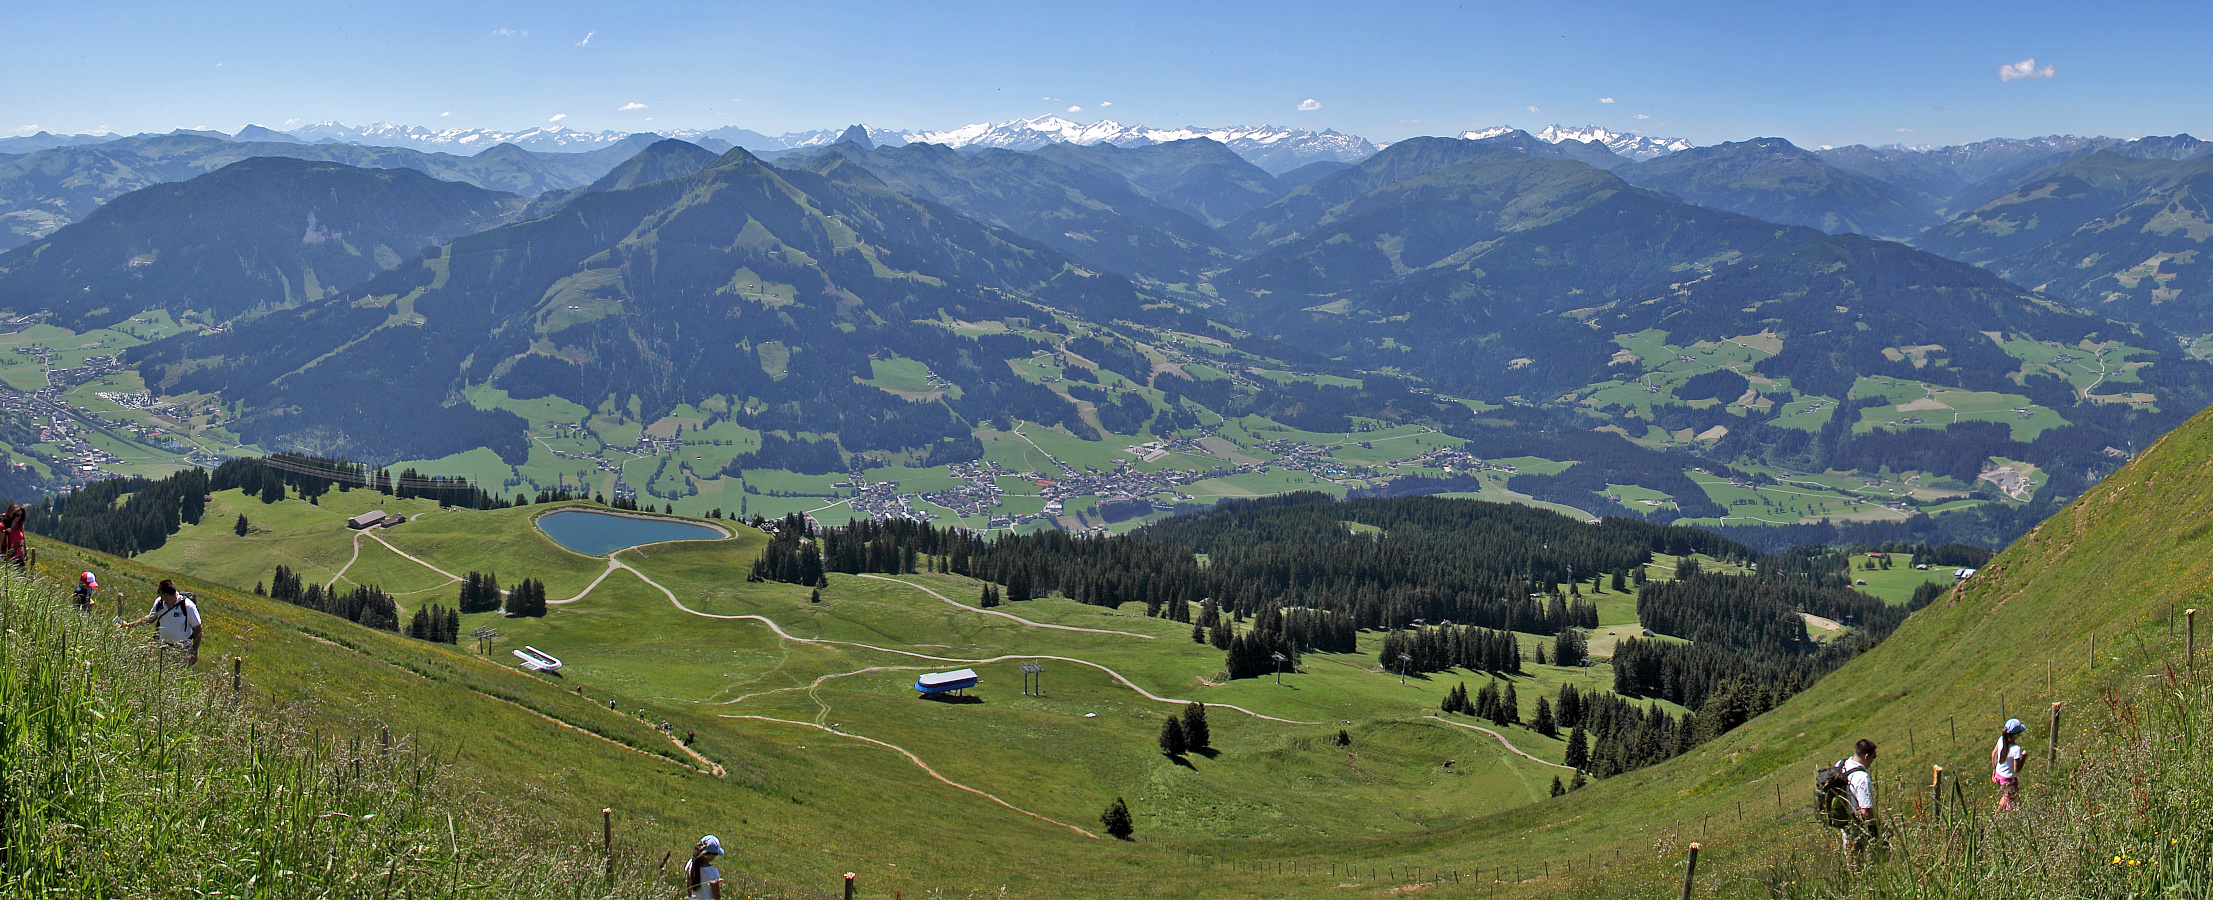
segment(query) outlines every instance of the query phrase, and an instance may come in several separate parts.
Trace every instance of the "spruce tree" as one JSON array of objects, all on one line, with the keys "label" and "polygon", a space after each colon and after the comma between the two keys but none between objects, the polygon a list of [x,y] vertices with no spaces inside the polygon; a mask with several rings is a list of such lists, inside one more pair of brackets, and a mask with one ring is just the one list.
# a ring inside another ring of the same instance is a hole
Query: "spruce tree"
[{"label": "spruce tree", "polygon": [[1191,639],[1194,643],[1203,645],[1207,642],[1207,638],[1204,625],[1193,623],[1191,634]]},{"label": "spruce tree", "polygon": [[1516,725],[1520,723],[1518,700],[1514,686],[1510,682],[1505,685],[1500,706],[1501,718],[1500,723],[1504,725]]},{"label": "spruce tree", "polygon": [[1558,797],[1563,795],[1567,792],[1558,776],[1554,776],[1550,789],[1550,796],[1554,797]]},{"label": "spruce tree", "polygon": [[1586,777],[1582,771],[1578,770],[1574,775],[1570,785],[1570,790],[1578,790],[1584,787],[1587,783]]},{"label": "spruce tree", "polygon": [[1547,665],[1547,658],[1542,643],[1538,643],[1535,648],[1535,653],[1534,662],[1540,666]]},{"label": "spruce tree", "polygon": [[819,588],[812,588],[810,595],[810,603],[814,603],[819,604],[821,601],[821,593]]},{"label": "spruce tree", "polygon": [[1531,725],[1532,729],[1548,737],[1553,737],[1557,735],[1557,727],[1554,720],[1550,702],[1546,698],[1540,697],[1537,702],[1536,710]]},{"label": "spruce tree", "polygon": [[1165,717],[1158,740],[1160,748],[1164,754],[1172,758],[1181,758],[1187,750],[1186,737],[1180,719],[1174,716]]},{"label": "spruce tree", "polygon": [[1186,744],[1190,750],[1199,751],[1209,749],[1211,737],[1204,704],[1194,700],[1186,706],[1182,715],[1183,732]]},{"label": "spruce tree", "polygon": [[1116,839],[1129,840],[1133,832],[1133,819],[1123,799],[1118,796],[1105,810],[1100,818],[1105,831]]},{"label": "spruce tree", "polygon": [[243,537],[247,535],[249,530],[249,525],[247,517],[241,513],[237,518],[234,527],[234,533],[238,536]]},{"label": "spruce tree", "polygon": [[1580,772],[1590,764],[1588,738],[1583,728],[1577,726],[1570,733],[1563,761],[1567,765],[1577,770],[1580,778]]}]

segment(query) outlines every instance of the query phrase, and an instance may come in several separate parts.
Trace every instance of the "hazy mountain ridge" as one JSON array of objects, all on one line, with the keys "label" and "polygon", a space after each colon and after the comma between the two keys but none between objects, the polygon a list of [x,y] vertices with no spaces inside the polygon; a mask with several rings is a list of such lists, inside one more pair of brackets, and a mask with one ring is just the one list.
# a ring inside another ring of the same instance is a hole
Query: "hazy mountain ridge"
[{"label": "hazy mountain ridge", "polygon": [[0,251],[46,236],[119,196],[156,184],[182,181],[252,157],[283,157],[331,162],[358,167],[415,169],[438,179],[527,196],[589,184],[651,143],[651,136],[635,135],[589,153],[535,154],[508,143],[489,147],[472,156],[350,144],[305,144],[293,142],[235,142],[219,135],[186,132],[59,147],[0,158]]},{"label": "hazy mountain ridge", "polygon": [[967,216],[1012,231],[1090,265],[1128,277],[1163,283],[1195,283],[1200,272],[1230,264],[1231,253],[1212,229],[1188,214],[1163,206],[1134,188],[1123,175],[1100,166],[1068,166],[1049,155],[992,149],[965,155],[938,143],[918,143],[895,147],[868,148],[842,141],[813,156],[791,156],[778,161],[782,165],[798,164],[821,172],[824,160],[834,157],[858,164],[893,188],[916,197],[943,204]]},{"label": "hazy mountain ridge", "polygon": [[93,211],[83,222],[0,256],[0,294],[13,308],[53,310],[61,323],[81,331],[150,309],[199,313],[207,323],[220,323],[255,309],[312,304],[445,242],[501,224],[522,209],[523,198],[402,169],[369,169],[324,162],[264,157],[242,160],[197,178],[137,190]]}]

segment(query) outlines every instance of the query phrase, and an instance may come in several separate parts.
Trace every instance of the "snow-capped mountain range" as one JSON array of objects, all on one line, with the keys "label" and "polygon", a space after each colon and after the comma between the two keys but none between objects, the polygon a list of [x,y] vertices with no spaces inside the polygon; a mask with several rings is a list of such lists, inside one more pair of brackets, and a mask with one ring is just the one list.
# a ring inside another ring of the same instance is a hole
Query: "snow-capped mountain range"
[{"label": "snow-capped mountain range", "polygon": [[[1356,162],[1380,148],[1364,138],[1328,130],[1316,131],[1280,126],[1255,126],[1162,128],[1124,125],[1108,119],[1086,125],[1053,115],[995,123],[979,123],[946,130],[909,130],[862,126],[874,143],[891,146],[925,142],[960,148],[997,148],[1031,151],[1052,143],[1142,145],[1203,137],[1219,141],[1262,168],[1277,173],[1316,161]],[[468,154],[505,142],[533,151],[576,152],[608,146],[629,136],[619,131],[586,132],[555,125],[519,131],[474,128],[436,129],[380,123],[361,127],[323,121],[288,132],[302,141],[356,143]],[[661,130],[662,135],[706,143],[716,141],[758,153],[825,146],[836,141],[845,129],[824,129],[771,136],[734,126],[708,130]]]},{"label": "snow-capped mountain range", "polygon": [[[1563,126],[1554,124],[1532,134],[1536,139],[1555,144],[1571,140],[1588,143],[1600,143],[1615,153],[1632,160],[1641,161],[1688,149],[1694,145],[1682,138],[1661,138],[1615,131],[1599,126]],[[1508,126],[1498,126],[1462,133],[1461,138],[1479,140],[1509,133],[1515,129]]]}]

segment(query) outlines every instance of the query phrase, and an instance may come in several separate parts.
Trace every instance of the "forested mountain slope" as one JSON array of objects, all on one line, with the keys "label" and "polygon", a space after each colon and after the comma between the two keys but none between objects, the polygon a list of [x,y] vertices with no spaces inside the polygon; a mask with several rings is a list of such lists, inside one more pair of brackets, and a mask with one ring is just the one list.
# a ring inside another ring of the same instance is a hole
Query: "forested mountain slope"
[{"label": "forested mountain slope", "polygon": [[[2213,532],[2197,512],[2213,507],[2213,411],[2199,414],[2009,547],[1973,576],[1907,620],[1889,638],[1778,708],[1678,759],[1603,781],[1555,800],[1424,838],[1424,847],[1483,847],[1490,864],[1531,870],[1550,860],[1557,892],[1610,884],[1612,891],[1680,884],[1683,843],[1704,840],[1698,881],[1730,895],[1765,895],[1833,859],[1837,837],[1809,814],[1812,772],[1843,757],[1863,736],[1879,744],[1877,805],[1896,841],[1900,829],[1926,828],[1931,765],[1942,765],[1977,817],[1993,803],[1987,756],[1999,725],[2010,715],[2031,723],[2027,817],[2052,816],[2053,772],[2043,764],[2052,702],[2065,704],[2058,746],[2063,768],[2077,763],[2084,748],[2108,746],[2093,730],[2113,710],[2112,727],[2130,730],[2141,690],[2184,668],[2180,609],[2205,604],[2198,586],[2213,578]],[[2083,873],[2110,868],[2110,856],[2149,860],[2169,851],[2168,837],[2204,841],[2201,816],[2172,817],[2191,801],[2164,790],[2194,790],[2163,780],[2148,802],[2110,810],[2113,823],[2034,820],[2058,883],[2078,886]],[[2158,805],[2188,832],[2164,832],[2138,814]],[[2097,827],[2107,836],[2086,846],[2067,834],[2075,824]],[[1572,865],[1576,860],[1609,860],[1604,869]],[[1946,786],[1947,820],[1960,815]]]},{"label": "forested mountain slope", "polygon": [[[1136,314],[1137,295],[1118,277],[1087,272],[1042,247],[892,191],[855,164],[834,159],[819,172],[778,172],[743,151],[734,151],[690,177],[586,195],[552,216],[467,237],[321,306],[271,313],[219,335],[170,339],[132,353],[164,389],[220,391],[249,410],[239,427],[257,443],[373,455],[403,453],[435,457],[483,445],[520,458],[523,426],[512,414],[448,402],[463,386],[493,382],[519,397],[559,396],[588,408],[639,404],[633,414],[652,421],[674,405],[719,395],[767,400],[762,427],[838,434],[851,449],[973,443],[968,430],[941,404],[915,405],[855,382],[879,347],[940,356],[948,372],[963,366],[943,326],[913,320],[993,318],[1030,311],[1007,297],[1013,290],[1098,318]],[[980,399],[994,396],[996,379],[966,361]]]},{"label": "forested mountain slope", "polygon": [[1993,199],[1919,238],[1917,246],[1974,264],[2054,297],[2116,318],[2153,324],[2193,335],[2213,332],[2213,267],[2204,259],[2208,237],[2213,237],[2213,155],[2176,160],[2140,159],[2102,151],[2027,176],[2003,196]]}]

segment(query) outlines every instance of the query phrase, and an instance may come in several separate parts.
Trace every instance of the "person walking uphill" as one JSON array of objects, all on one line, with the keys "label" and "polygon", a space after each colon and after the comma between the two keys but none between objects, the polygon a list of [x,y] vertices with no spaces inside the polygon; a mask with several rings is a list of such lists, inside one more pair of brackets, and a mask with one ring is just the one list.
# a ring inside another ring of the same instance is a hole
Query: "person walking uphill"
[{"label": "person walking uphill", "polygon": [[1997,743],[1991,752],[1991,759],[1993,767],[1993,781],[2000,790],[1999,809],[2003,811],[2013,810],[2019,802],[2020,774],[2026,755],[2019,742],[2020,737],[2026,730],[2026,726],[2018,719],[2009,719],[2004,725]]},{"label": "person walking uphill", "polygon": [[696,844],[694,854],[685,864],[686,891],[683,896],[689,900],[721,900],[723,881],[718,868],[712,864],[722,853],[722,847],[717,836],[707,834]]},{"label": "person walking uphill", "polygon": [[187,651],[187,664],[197,664],[202,636],[202,620],[194,602],[180,594],[172,581],[165,579],[159,583],[154,607],[147,615],[131,622],[120,623],[120,627],[133,627],[155,623],[160,638],[166,645],[186,647]]},{"label": "person walking uphill", "polygon": [[1817,781],[1817,788],[1822,790],[1828,824],[1839,829],[1841,846],[1849,865],[1857,865],[1865,856],[1869,847],[1880,841],[1880,824],[1875,815],[1871,765],[1878,752],[1872,740],[1862,739],[1857,742],[1854,755],[1825,770]]}]

